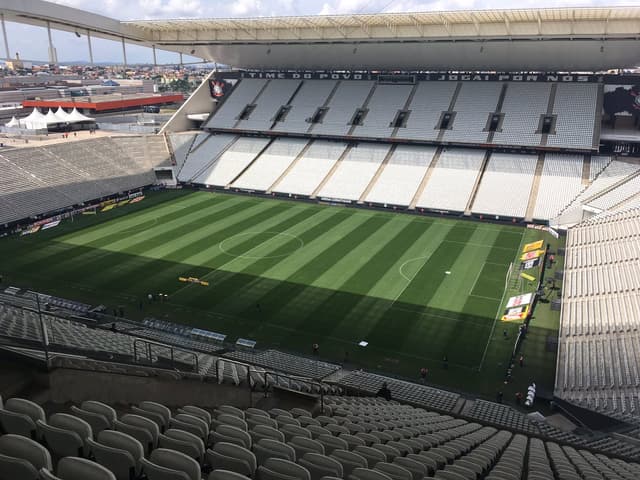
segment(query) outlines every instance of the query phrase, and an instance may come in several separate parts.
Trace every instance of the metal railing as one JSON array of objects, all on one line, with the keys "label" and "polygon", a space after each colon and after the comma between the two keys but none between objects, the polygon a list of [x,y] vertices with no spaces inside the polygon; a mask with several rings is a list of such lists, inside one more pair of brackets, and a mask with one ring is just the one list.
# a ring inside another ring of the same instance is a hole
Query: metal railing
[{"label": "metal railing", "polygon": [[139,363],[138,348],[139,343],[143,345],[143,351],[146,351],[146,355],[149,361],[149,364],[153,364],[153,355],[152,346],[160,347],[168,350],[170,354],[170,360],[172,368],[179,370],[176,366],[175,353],[177,351],[182,352],[194,358],[194,372],[199,374],[199,360],[197,355],[195,352],[185,349],[162,343],[146,339],[135,337],[133,344],[133,359],[134,363]]}]

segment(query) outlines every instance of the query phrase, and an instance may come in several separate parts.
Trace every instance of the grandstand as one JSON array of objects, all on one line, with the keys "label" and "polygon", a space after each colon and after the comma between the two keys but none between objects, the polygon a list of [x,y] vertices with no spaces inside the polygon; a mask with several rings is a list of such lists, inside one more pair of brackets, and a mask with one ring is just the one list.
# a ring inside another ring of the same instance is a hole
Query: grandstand
[{"label": "grandstand", "polygon": [[[0,479],[63,479],[261,480],[588,479],[636,478],[640,472],[640,336],[638,332],[640,275],[640,160],[621,141],[614,124],[636,122],[623,141],[640,145],[635,110],[612,112],[606,95],[638,84],[638,75],[598,73],[638,62],[637,7],[244,19],[215,19],[125,22],[88,16],[98,35],[156,45],[230,64],[235,68],[214,71],[157,136],[116,136],[0,149],[0,221],[4,259],[0,274],[0,353],[31,372],[15,381],[12,361],[0,375]],[[72,12],[59,28],[75,28],[86,13],[37,1],[0,8],[3,17],[38,23]],[[36,233],[75,216],[56,230]],[[167,185],[177,188],[172,192],[149,192]],[[47,16],[29,11],[40,5]]]}]

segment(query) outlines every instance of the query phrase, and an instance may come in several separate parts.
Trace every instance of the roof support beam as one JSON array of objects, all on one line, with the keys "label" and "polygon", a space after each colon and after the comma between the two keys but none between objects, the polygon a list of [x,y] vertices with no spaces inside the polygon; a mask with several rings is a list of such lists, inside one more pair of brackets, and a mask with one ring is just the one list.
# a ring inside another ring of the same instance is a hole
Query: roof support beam
[{"label": "roof support beam", "polygon": [[6,56],[7,60],[11,58],[10,53],[7,34],[6,30],[4,14],[0,14],[0,19],[2,30],[4,42]]}]

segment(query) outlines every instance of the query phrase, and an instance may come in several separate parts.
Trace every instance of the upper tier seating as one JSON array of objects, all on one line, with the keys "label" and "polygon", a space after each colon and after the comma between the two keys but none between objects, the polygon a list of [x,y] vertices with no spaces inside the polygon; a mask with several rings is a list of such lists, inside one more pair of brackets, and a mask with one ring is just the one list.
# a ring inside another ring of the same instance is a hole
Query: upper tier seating
[{"label": "upper tier seating", "polygon": [[353,126],[351,122],[357,109],[363,106],[364,103],[374,86],[374,82],[368,81],[358,81],[346,82],[340,82],[327,106],[328,109],[321,122],[313,125],[310,131],[315,134],[332,135],[338,135],[342,136],[347,135]]},{"label": "upper tier seating", "polygon": [[490,157],[480,184],[473,204],[471,208],[474,213],[513,217],[525,217],[529,196],[533,182],[538,157],[534,155],[524,155],[493,153]]},{"label": "upper tier seating", "polygon": [[356,126],[352,133],[355,136],[360,136],[386,138],[390,137],[394,130],[392,123],[396,117],[397,111],[403,109],[406,102],[413,87],[412,85],[389,85],[381,84],[376,86],[375,92],[371,97],[367,106],[367,113],[362,125]]},{"label": "upper tier seating", "polygon": [[[592,151],[597,145],[596,131],[599,95],[597,84],[557,83],[421,81],[410,85],[358,80],[269,80],[244,78],[233,90],[205,124],[205,128],[282,132],[340,137],[350,136],[375,139],[392,138],[433,142],[440,140],[444,142],[538,147],[545,145]],[[555,129],[545,136],[540,132],[542,116],[547,113],[553,90],[554,102],[550,114],[555,116]],[[490,132],[490,115],[497,112],[501,114],[501,120],[495,133]],[[439,129],[444,112],[453,112],[450,124],[446,129]],[[404,112],[397,126],[393,124],[400,111]]]},{"label": "upper tier seating", "polygon": [[553,114],[557,116],[555,126],[555,134],[549,134],[546,145],[553,146],[571,148],[591,149],[598,144],[594,141],[596,121],[600,121],[599,114],[597,117],[597,103],[599,84],[578,84],[562,83],[557,85],[553,110]]},{"label": "upper tier seating", "polygon": [[323,105],[333,90],[338,82],[329,80],[305,80],[290,104],[291,107],[282,121],[275,124],[271,130],[281,132],[303,133],[308,131],[311,126],[310,120],[316,112],[319,106]]},{"label": "upper tier seating", "polygon": [[492,143],[499,144],[530,146],[540,145],[542,138],[541,133],[535,133],[539,130],[540,116],[546,113],[552,84],[548,83],[517,83],[513,82],[508,84],[501,110],[504,115],[501,129],[495,132]]},{"label": "upper tier seating", "polygon": [[264,79],[251,79],[247,78],[242,80],[233,90],[231,94],[226,95],[220,107],[216,110],[214,115],[204,124],[205,128],[233,128],[238,122],[241,114],[247,105],[251,105],[261,91],[269,81]]},{"label": "upper tier seating", "polygon": [[487,125],[490,113],[495,112],[502,89],[503,84],[498,82],[485,82],[481,83],[463,83],[452,110],[456,111],[451,128],[444,131],[443,140],[448,142],[477,143],[483,144],[487,143],[488,134]]},{"label": "upper tier seating", "polygon": [[280,80],[269,82],[261,93],[255,109],[250,113],[247,119],[240,119],[234,128],[252,130],[269,130],[275,121],[275,116],[281,106],[287,104],[300,84],[300,80]]},{"label": "upper tier seating", "polygon": [[436,141],[440,131],[437,128],[439,120],[443,111],[447,111],[457,86],[457,82],[420,82],[417,87],[413,98],[408,108],[411,112],[404,128],[400,128],[395,137],[419,140],[427,140]]},{"label": "upper tier seating", "polygon": [[636,418],[640,409],[640,360],[639,335],[640,321],[637,314],[640,309],[638,294],[640,287],[640,259],[637,245],[640,238],[640,210],[633,209],[594,218],[569,229],[566,248],[565,281],[563,288],[560,336],[555,392],[559,397],[587,408],[619,416]]}]

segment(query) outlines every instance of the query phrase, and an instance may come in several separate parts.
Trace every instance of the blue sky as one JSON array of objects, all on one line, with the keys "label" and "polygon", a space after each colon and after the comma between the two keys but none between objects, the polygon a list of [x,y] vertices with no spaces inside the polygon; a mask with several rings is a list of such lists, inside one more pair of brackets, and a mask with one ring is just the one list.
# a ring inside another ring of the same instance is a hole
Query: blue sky
[{"label": "blue sky", "polygon": [[[99,2],[86,0],[57,0],[56,2],[122,20],[136,19],[229,17],[248,17],[282,15],[292,15],[432,11],[469,9],[531,8],[540,7],[638,5],[636,0],[521,0],[516,3],[505,0],[306,0],[300,1],[288,0],[104,0]],[[19,51],[21,58],[46,61],[48,57],[46,30],[7,22],[10,50],[12,55]],[[59,61],[89,60],[86,36],[78,39],[73,33],[55,32],[53,39]],[[94,60],[99,62],[105,61],[122,62],[121,47],[119,43],[96,39],[93,43]],[[127,45],[127,58],[129,62],[152,62],[151,49]],[[158,62],[177,62],[177,54],[158,52]],[[1,50],[4,54],[4,44]]]}]

